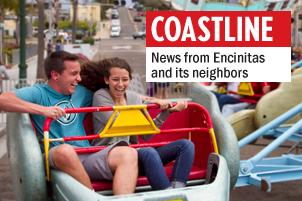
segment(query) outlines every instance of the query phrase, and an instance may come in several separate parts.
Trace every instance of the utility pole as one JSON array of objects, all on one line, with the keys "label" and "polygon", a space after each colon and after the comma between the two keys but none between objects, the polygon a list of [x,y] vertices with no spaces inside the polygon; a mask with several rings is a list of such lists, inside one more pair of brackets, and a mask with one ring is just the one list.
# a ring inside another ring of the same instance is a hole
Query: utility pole
[{"label": "utility pole", "polygon": [[[24,79],[24,81],[27,77],[27,73],[26,54],[26,28],[25,9],[25,0],[19,0],[20,5],[19,6],[19,10],[20,28],[20,49],[19,74],[19,80]],[[21,85],[22,87],[22,83],[20,83]]]},{"label": "utility pole", "polygon": [[76,26],[77,18],[77,14],[78,0],[73,0],[73,13],[72,28],[72,44],[76,43],[75,42],[76,36]]},{"label": "utility pole", "polygon": [[0,20],[0,61],[4,62],[3,55],[4,55],[3,52],[3,35],[4,25]]},{"label": "utility pole", "polygon": [[52,12],[53,8],[53,2],[52,4],[51,0],[49,0],[48,5],[48,26],[49,24],[48,28],[49,34],[48,33],[49,37],[48,39],[47,37],[47,41],[50,40],[53,42],[53,40],[52,40],[54,35],[53,32],[53,10]]},{"label": "utility pole", "polygon": [[54,18],[54,22],[56,25],[55,30],[56,28],[56,36],[58,36],[59,30],[58,21],[59,23],[59,9],[60,5],[59,0],[53,0],[53,10],[54,8],[53,14]]},{"label": "utility pole", "polygon": [[[43,69],[44,58],[45,42],[44,38],[45,22],[44,12],[45,8],[45,1],[43,0],[37,0],[38,12],[38,16],[39,20],[38,25],[38,43],[37,62],[37,73],[36,75],[38,79],[42,79],[45,78],[44,67]],[[47,35],[47,41],[51,39],[51,32],[49,29],[49,33]]]}]

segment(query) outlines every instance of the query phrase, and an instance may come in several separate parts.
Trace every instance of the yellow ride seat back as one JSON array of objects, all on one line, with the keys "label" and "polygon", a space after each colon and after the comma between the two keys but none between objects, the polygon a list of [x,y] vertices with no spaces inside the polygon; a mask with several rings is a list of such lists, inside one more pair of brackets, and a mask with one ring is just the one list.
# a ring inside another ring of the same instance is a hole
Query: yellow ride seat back
[{"label": "yellow ride seat back", "polygon": [[101,133],[100,132],[100,137],[110,137],[125,136],[136,135],[155,134],[161,132],[156,126],[153,121],[146,109],[146,106],[142,105],[135,107],[123,107],[115,106],[114,111],[108,121],[105,127]]},{"label": "yellow ride seat back", "polygon": [[253,88],[250,82],[241,82],[238,87],[238,89],[237,93],[240,95],[253,96],[254,94]]},{"label": "yellow ride seat back", "polygon": [[226,87],[225,86],[221,86],[217,88],[217,93],[222,94],[226,94],[227,92]]}]

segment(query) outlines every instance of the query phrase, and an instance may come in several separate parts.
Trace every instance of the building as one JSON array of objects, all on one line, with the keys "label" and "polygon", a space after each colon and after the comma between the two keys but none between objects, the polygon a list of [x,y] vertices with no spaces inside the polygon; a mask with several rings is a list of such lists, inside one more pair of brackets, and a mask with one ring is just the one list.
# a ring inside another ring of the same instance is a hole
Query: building
[{"label": "building", "polygon": [[296,6],[295,9],[292,10],[292,16],[293,20],[292,27],[292,46],[295,47],[302,47],[302,4],[300,4]]},{"label": "building", "polygon": [[[81,5],[79,3],[77,10],[77,20],[82,21],[95,22],[99,22],[101,19],[101,4],[99,3],[87,3],[89,4]],[[73,19],[73,9],[71,6],[70,11],[70,19]]]}]

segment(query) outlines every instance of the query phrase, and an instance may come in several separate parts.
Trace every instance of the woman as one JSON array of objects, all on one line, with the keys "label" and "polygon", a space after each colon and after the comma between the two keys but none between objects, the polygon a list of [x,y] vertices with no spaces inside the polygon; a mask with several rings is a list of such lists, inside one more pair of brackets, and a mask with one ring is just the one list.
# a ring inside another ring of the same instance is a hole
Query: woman
[{"label": "woman", "polygon": [[[158,148],[148,147],[138,149],[139,165],[141,175],[146,175],[153,189],[158,190],[172,188],[184,187],[187,181],[192,165],[194,158],[194,146],[192,142],[186,139],[182,139]],[[169,102],[139,95],[131,91],[127,91],[131,78],[132,70],[125,60],[119,58],[103,59],[99,64],[99,69],[102,69],[106,88],[102,88],[95,92],[93,100],[93,106],[131,105],[142,104],[144,100],[148,100],[150,102],[159,104],[162,110],[162,111],[154,120],[154,122],[159,128],[171,112],[180,111],[186,108],[186,102],[180,102],[175,106],[171,108]],[[106,138],[94,140],[92,145],[111,145],[123,141],[130,143],[138,143],[137,136],[124,136],[122,137]],[[105,126],[112,112],[98,112],[93,114],[94,132],[97,133],[101,132]],[[175,162],[170,182],[165,172],[164,165],[175,160]],[[146,135],[142,139],[147,140],[152,136]]]}]

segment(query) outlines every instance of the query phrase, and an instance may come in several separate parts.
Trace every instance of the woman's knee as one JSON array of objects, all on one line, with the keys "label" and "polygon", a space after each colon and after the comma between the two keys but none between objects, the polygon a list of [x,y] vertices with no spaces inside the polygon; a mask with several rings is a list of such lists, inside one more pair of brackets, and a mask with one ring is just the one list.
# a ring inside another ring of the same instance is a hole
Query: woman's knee
[{"label": "woman's knee", "polygon": [[191,152],[194,152],[195,147],[193,142],[189,140],[185,139],[181,139],[183,140],[179,140],[179,144],[180,143],[182,148],[185,150],[187,150]]},{"label": "woman's knee", "polygon": [[145,147],[147,148],[142,148],[138,150],[138,153],[139,159],[154,159],[152,160],[159,158],[159,155],[157,151],[152,147]]}]

